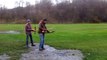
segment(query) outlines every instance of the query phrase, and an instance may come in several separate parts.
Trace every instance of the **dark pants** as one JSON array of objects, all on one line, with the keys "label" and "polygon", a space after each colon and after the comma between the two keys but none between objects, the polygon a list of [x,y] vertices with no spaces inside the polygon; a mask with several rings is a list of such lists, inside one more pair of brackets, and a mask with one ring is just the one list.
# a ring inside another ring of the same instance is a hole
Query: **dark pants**
[{"label": "dark pants", "polygon": [[41,33],[39,34],[40,38],[40,42],[39,49],[44,49],[44,42],[45,34]]},{"label": "dark pants", "polygon": [[33,43],[32,34],[26,34],[26,44],[28,48],[28,42],[30,36],[30,39],[31,45],[35,45]]}]

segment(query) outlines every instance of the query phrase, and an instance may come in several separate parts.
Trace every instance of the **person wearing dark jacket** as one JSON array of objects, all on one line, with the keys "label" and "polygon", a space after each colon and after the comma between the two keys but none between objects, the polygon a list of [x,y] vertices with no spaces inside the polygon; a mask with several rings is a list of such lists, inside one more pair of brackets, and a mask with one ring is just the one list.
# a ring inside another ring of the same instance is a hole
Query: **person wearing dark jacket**
[{"label": "person wearing dark jacket", "polygon": [[47,29],[46,25],[47,19],[44,19],[40,21],[39,24],[39,29],[38,30],[40,31],[38,31],[40,38],[39,50],[41,51],[45,49],[44,46],[45,33],[49,33],[49,31]]},{"label": "person wearing dark jacket", "polygon": [[32,20],[28,19],[26,25],[25,26],[26,38],[26,43],[27,47],[29,47],[28,44],[28,40],[30,36],[30,38],[31,46],[35,46],[33,42],[32,35],[32,31],[36,31],[32,29],[31,25],[31,21]]}]

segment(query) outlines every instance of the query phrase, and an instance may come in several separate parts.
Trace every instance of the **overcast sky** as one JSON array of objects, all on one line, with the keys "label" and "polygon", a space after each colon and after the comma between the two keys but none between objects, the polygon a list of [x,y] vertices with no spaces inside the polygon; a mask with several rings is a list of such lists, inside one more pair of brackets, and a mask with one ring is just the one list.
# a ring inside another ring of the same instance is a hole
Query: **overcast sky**
[{"label": "overcast sky", "polygon": [[[7,7],[8,8],[13,8],[17,5],[16,4],[15,5],[16,1],[21,1],[19,0],[0,0],[0,7],[3,6]],[[35,4],[35,0],[23,0],[24,2],[28,1],[26,2],[30,2],[30,4]]]},{"label": "overcast sky", "polygon": [[[20,0],[0,0],[0,7],[6,6],[5,7],[10,9],[16,7],[17,6],[16,2],[22,1]],[[39,1],[41,0],[23,0],[25,2],[30,2],[30,4],[34,5],[36,1],[40,2]],[[55,3],[55,0],[52,0],[53,3]],[[60,1],[62,0],[57,0]],[[24,5],[25,5],[25,4],[24,3]]]},{"label": "overcast sky", "polygon": [[[16,7],[17,6],[16,2],[18,1],[18,2],[22,0],[1,0],[0,1],[0,7],[6,6],[5,7],[10,9]],[[22,1],[26,2],[30,2],[30,4],[34,5],[35,4],[35,0],[24,0]],[[55,0],[51,0],[54,2],[55,4]],[[39,0],[36,0],[37,1],[39,2]]]}]

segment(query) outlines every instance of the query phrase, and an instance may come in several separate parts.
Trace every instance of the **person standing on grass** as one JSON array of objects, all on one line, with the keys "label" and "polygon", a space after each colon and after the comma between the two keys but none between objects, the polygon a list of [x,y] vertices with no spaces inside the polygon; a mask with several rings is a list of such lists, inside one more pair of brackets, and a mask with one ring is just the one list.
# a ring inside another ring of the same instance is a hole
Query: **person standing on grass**
[{"label": "person standing on grass", "polygon": [[38,32],[40,37],[40,41],[39,48],[40,51],[45,50],[44,45],[45,33],[49,33],[49,32],[46,27],[46,25],[47,19],[44,19],[39,22],[39,27]]},{"label": "person standing on grass", "polygon": [[29,19],[27,19],[27,22],[25,26],[26,38],[26,45],[28,49],[29,45],[28,47],[28,40],[30,36],[30,38],[31,46],[35,46],[33,42],[32,35],[32,31],[36,31],[32,29],[31,24],[31,20]]}]

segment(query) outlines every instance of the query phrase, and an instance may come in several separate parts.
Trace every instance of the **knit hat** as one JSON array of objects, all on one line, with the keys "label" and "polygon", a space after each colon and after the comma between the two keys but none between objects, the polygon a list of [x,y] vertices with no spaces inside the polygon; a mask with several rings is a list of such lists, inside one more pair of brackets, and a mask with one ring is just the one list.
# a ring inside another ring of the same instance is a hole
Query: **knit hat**
[{"label": "knit hat", "polygon": [[28,19],[27,18],[27,22],[30,22],[32,20]]}]

